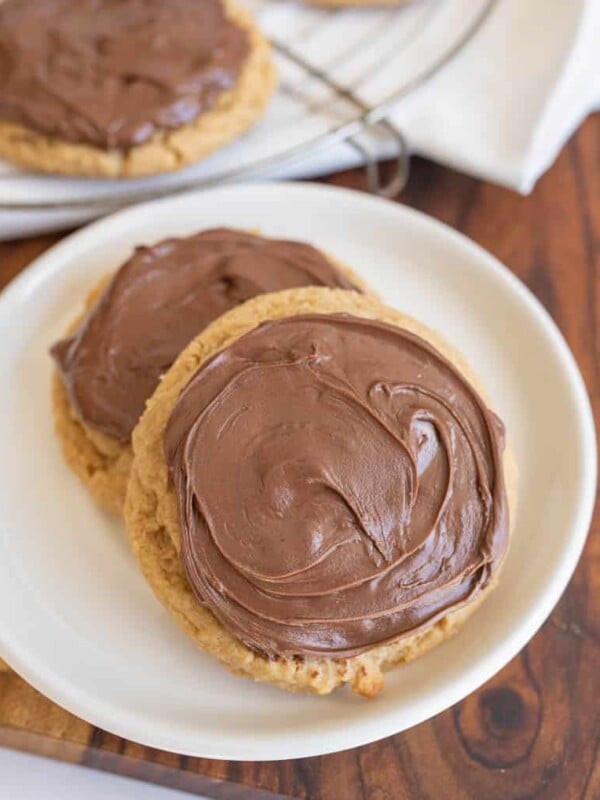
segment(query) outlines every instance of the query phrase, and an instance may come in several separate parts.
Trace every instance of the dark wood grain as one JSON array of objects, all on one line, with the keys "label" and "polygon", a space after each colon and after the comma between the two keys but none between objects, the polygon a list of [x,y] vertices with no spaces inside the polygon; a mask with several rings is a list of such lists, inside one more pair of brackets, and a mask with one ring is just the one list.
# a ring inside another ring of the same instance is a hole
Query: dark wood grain
[{"label": "dark wood grain", "polygon": [[[10,671],[0,671],[0,743],[220,798],[309,798],[313,800],[562,800],[600,799],[600,518],[597,512],[585,552],[569,587],[553,614],[526,649],[489,683],[450,710],[408,732],[362,748],[320,758],[271,763],[232,763],[180,757],[129,743],[81,722],[40,696]],[[596,419],[600,418],[600,120],[598,116],[585,124],[529,198],[525,198],[420,160],[414,161],[411,181],[401,200],[454,226],[494,253],[531,287],[561,327],[578,360],[591,395]],[[4,283],[60,237],[48,236],[0,246],[0,282]],[[328,182],[364,190],[362,171],[351,171],[328,178]]]}]

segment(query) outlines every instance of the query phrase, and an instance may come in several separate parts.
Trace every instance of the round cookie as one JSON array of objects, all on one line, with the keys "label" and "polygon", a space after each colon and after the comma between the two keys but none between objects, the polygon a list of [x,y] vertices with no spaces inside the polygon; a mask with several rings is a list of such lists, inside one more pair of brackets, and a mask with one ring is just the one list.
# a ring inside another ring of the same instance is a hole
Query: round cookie
[{"label": "round cookie", "polygon": [[[63,381],[57,371],[53,377],[52,401],[56,432],[61,444],[63,455],[69,466],[81,480],[96,502],[111,513],[121,514],[125,498],[132,456],[131,444],[87,424],[76,411],[71,402]],[[103,277],[87,298],[83,311],[66,330],[66,337],[73,335],[92,311],[110,284],[114,275],[110,274]],[[370,291],[362,279],[347,267],[326,256],[326,258],[342,276],[359,290],[366,293]]]},{"label": "round cookie", "polygon": [[[452,611],[431,625],[355,656],[340,658],[316,656],[270,658],[247,646],[221,623],[206,605],[199,603],[187,579],[180,560],[181,529],[178,502],[168,471],[164,448],[165,429],[182,391],[201,365],[265,321],[281,320],[303,314],[330,314],[345,313],[392,324],[417,335],[432,345],[476,387],[478,382],[459,355],[441,337],[410,317],[383,305],[376,299],[340,290],[307,288],[260,296],[227,313],[204,330],[183,352],[161,382],[133,435],[134,456],[125,509],[125,518],[134,551],[144,574],[158,598],[188,635],[203,649],[218,658],[234,673],[270,683],[287,690],[326,694],[347,682],[356,693],[373,698],[383,687],[383,671],[416,658],[456,632],[494,585],[492,580],[473,602]],[[505,450],[503,459],[509,506],[514,509],[516,471],[509,451]]]},{"label": "round cookie", "polygon": [[[178,170],[196,162],[240,136],[261,116],[275,87],[276,76],[269,45],[248,11],[232,0],[222,0],[227,20],[245,31],[248,38],[249,50],[234,85],[220,92],[213,105],[194,119],[177,127],[167,126],[161,130],[159,125],[149,138],[127,147],[107,147],[84,141],[69,141],[57,135],[49,135],[10,119],[0,119],[0,156],[29,170],[75,176],[111,178],[134,178]],[[0,68],[3,63],[0,46]]]}]

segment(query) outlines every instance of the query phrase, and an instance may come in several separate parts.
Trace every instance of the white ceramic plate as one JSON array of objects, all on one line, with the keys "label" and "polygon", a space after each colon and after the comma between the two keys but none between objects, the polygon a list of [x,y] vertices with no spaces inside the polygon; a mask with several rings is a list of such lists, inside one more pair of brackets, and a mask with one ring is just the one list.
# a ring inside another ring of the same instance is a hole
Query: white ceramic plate
[{"label": "white ceramic plate", "polygon": [[[412,726],[454,704],[493,675],[521,649],[549,614],[573,572],[588,530],[596,486],[596,447],[593,421],[583,382],[566,344],[550,318],[524,286],[486,252],[443,225],[406,208],[349,191],[310,185],[257,184],[224,188],[129,209],[82,230],[54,247],[12,284],[0,299],[0,440],[3,445],[0,490],[0,654],[30,683],[68,710],[112,732],[152,746],[191,755],[232,759],[277,759],[315,755],[363,744]],[[107,269],[118,266],[134,245],[217,225],[258,228],[268,235],[310,240],[355,267],[387,301],[437,329],[465,354],[486,382],[495,407],[506,422],[520,470],[519,503],[512,544],[500,586],[457,637],[412,664],[387,674],[385,691],[370,703],[341,690],[326,698],[295,696],[230,675],[220,664],[194,647],[154,598],[137,569],[120,526],[99,512],[63,463],[52,429],[49,395],[51,364],[46,350],[78,308],[85,293]]]}]

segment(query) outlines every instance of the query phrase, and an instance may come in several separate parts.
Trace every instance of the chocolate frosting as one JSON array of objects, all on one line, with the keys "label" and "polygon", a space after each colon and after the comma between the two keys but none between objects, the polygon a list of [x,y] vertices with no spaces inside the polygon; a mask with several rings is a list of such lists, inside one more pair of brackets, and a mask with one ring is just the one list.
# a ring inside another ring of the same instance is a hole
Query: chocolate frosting
[{"label": "chocolate frosting", "polygon": [[0,6],[0,119],[18,123],[41,133],[76,143],[88,143],[104,148],[126,148],[146,142],[155,131],[175,129],[192,122],[213,106],[222,92],[233,86],[250,49],[246,32],[227,21],[221,0],[6,0]]},{"label": "chocolate frosting", "polygon": [[342,315],[305,315],[263,324],[202,365],[183,390],[167,425],[164,446],[179,504],[182,562],[194,593],[232,633],[252,648],[271,656],[317,655],[335,657],[351,656],[418,630],[474,599],[489,583],[507,548],[508,513],[503,476],[504,427],[456,368],[425,341],[404,330],[381,322]]},{"label": "chocolate frosting", "polygon": [[304,243],[272,240],[236,230],[213,229],[182,239],[168,239],[150,247],[139,247],[115,275],[108,287],[73,336],[59,342],[51,350],[69,395],[70,403],[77,414],[87,425],[124,442],[128,440],[160,378],[191,339],[222,313],[259,294],[310,285],[349,289],[357,288],[320,251]]}]

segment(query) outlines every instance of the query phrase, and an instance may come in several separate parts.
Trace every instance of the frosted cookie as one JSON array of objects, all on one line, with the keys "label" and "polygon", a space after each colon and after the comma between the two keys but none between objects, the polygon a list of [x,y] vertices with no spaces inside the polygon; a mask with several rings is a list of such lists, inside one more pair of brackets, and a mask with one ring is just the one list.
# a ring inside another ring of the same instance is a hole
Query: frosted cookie
[{"label": "frosted cookie", "polygon": [[135,177],[179,169],[200,159],[242,134],[262,114],[276,82],[269,47],[249,13],[230,0],[56,0],[5,0],[0,6],[0,156],[32,170],[84,176]]},{"label": "frosted cookie", "polygon": [[345,683],[369,698],[381,691],[384,670],[417,657],[454,633],[493,587],[507,549],[514,468],[505,450],[503,425],[473,386],[477,383],[459,355],[438,336],[413,319],[359,293],[307,287],[256,298],[218,318],[187,347],[160,383],[133,435],[133,462],[125,509],[126,522],[136,557],[154,592],[185,631],[198,644],[234,672],[290,690],[325,694]]},{"label": "frosted cookie", "polygon": [[140,247],[113,277],[104,278],[89,298],[84,314],[73,323],[66,337],[51,348],[58,368],[54,381],[53,400],[56,428],[67,461],[100,504],[117,513],[122,509],[131,459],[131,433],[164,372],[196,334],[224,312],[258,294],[307,285],[315,285],[363,290],[365,284],[347,268],[339,266],[318,250],[304,243],[274,240],[240,231],[214,228],[183,239],[168,239],[151,247]]}]

